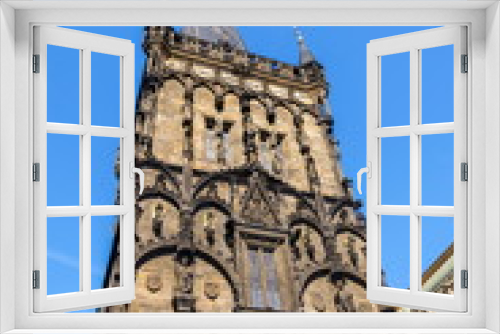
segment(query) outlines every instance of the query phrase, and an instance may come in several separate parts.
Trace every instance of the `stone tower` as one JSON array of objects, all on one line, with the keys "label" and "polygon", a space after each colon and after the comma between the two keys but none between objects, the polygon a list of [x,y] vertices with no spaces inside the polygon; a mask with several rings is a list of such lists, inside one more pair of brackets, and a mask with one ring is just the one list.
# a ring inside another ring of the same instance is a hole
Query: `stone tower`
[{"label": "stone tower", "polygon": [[[145,172],[145,191],[136,200],[136,298],[131,304],[107,307],[101,312],[276,312],[281,311],[332,312],[379,311],[388,309],[369,303],[366,297],[366,242],[365,221],[357,211],[361,204],[353,199],[350,180],[342,176],[337,143],[332,134],[332,117],[328,102],[328,87],[322,67],[297,31],[300,60],[297,67],[248,52],[235,27],[186,27],[179,33],[168,27],[148,27],[145,31],[144,49],[148,56],[136,113],[136,165]],[[119,240],[116,236],[104,286],[109,287],[119,284]]]}]

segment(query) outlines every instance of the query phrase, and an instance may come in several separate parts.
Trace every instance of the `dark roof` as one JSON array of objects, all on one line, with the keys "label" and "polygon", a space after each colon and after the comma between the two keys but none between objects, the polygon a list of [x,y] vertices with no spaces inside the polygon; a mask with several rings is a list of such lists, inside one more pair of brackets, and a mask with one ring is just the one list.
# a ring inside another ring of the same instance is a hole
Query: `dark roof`
[{"label": "dark roof", "polygon": [[236,27],[224,26],[188,26],[181,28],[181,33],[201,39],[214,43],[221,42],[226,42],[231,46],[238,49],[242,50],[246,50],[245,45]]}]

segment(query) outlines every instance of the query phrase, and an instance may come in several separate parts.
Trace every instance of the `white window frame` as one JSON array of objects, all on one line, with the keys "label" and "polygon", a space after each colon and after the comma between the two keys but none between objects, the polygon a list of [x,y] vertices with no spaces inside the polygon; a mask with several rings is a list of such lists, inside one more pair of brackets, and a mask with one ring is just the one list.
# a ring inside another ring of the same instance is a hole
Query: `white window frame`
[{"label": "white window frame", "polygon": [[[39,56],[39,72],[33,75],[34,85],[34,162],[39,164],[39,180],[33,185],[34,205],[34,270],[38,270],[39,276],[38,282],[39,288],[34,289],[34,312],[59,312],[128,303],[135,298],[134,240],[135,222],[135,183],[133,171],[135,156],[134,77],[134,60],[135,46],[130,41],[57,27],[37,26],[34,29],[34,53]],[[80,124],[71,124],[47,122],[47,48],[48,44],[78,50],[80,62],[79,89],[80,93]],[[47,295],[47,221],[48,217],[79,217],[79,291],[52,295]],[[78,135],[80,143],[80,203],[76,206],[47,206],[47,137],[48,133],[54,134]],[[120,287],[91,290],[91,239],[92,217],[107,215],[119,216],[120,230]],[[92,51],[119,57],[120,65],[120,97],[119,127],[96,126],[91,123],[91,79]],[[92,137],[108,137],[120,139],[120,203],[116,205],[92,205],[91,200],[91,143]]]},{"label": "white window frame", "polygon": [[[66,332],[74,332],[78,329],[102,333],[112,330],[142,333],[161,328],[163,333],[205,333],[210,328],[218,329],[216,333],[235,333],[235,328],[248,333],[462,333],[495,333],[500,331],[500,291],[499,228],[500,176],[498,170],[500,162],[500,97],[500,13],[498,4],[490,1],[437,1],[429,2],[407,1],[369,2],[317,1],[291,2],[271,1],[255,3],[244,1],[230,2],[212,0],[194,3],[134,1],[84,2],[3,1],[0,5],[0,139],[0,295],[0,331],[31,332],[37,329],[62,329]],[[32,220],[31,204],[32,183],[30,179],[32,130],[31,79],[30,73],[32,28],[34,24],[81,25],[330,25],[429,25],[466,24],[469,29],[469,50],[470,62],[468,131],[471,135],[468,142],[469,162],[469,222],[468,264],[469,270],[468,313],[449,313],[421,314],[417,313],[383,314],[276,314],[270,315],[248,314],[101,314],[97,315],[75,314],[32,314],[31,265],[30,253]],[[483,260],[487,250],[489,265]]]},{"label": "white window frame", "polygon": [[[367,180],[367,236],[368,242],[367,277],[367,298],[374,303],[414,308],[435,311],[442,310],[464,312],[467,308],[467,290],[461,288],[461,270],[467,270],[466,228],[467,200],[467,182],[461,181],[461,163],[467,163],[467,137],[466,126],[467,104],[467,73],[462,73],[461,56],[467,54],[466,27],[458,25],[437,28],[374,40],[367,45],[367,160],[371,176]],[[454,293],[451,295],[426,292],[421,289],[421,256],[422,252],[421,235],[421,218],[426,216],[443,217],[453,217],[454,245],[453,259],[454,263]],[[421,64],[422,54],[420,50],[453,44],[453,60],[454,122],[422,124],[421,95]],[[450,133],[454,134],[453,157],[453,174],[454,206],[422,206],[421,135],[441,134]],[[410,231],[408,249],[410,254],[409,271],[410,285],[408,290],[382,286],[381,274],[382,270],[381,259],[382,250],[381,233],[382,216],[397,215],[409,217],[409,227]],[[382,56],[409,52],[409,101],[409,125],[382,127],[381,99]],[[391,137],[408,138],[410,162],[409,179],[410,205],[382,205],[381,165],[382,139]]]}]

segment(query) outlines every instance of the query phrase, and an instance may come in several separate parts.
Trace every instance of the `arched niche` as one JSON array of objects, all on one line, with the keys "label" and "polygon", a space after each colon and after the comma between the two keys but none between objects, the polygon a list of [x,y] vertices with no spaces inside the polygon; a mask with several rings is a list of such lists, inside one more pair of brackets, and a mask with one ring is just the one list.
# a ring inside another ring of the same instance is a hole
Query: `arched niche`
[{"label": "arched niche", "polygon": [[326,270],[314,278],[306,287],[301,298],[303,310],[306,312],[378,312],[379,306],[371,303],[366,298],[366,291],[364,286],[347,276],[341,276],[337,277],[332,281]]},{"label": "arched niche", "polygon": [[366,261],[366,242],[357,235],[349,232],[350,231],[346,230],[341,232],[336,235],[335,245],[336,249],[336,253],[340,254],[340,258],[344,266],[354,273],[358,273],[361,277],[366,275],[367,262]]},{"label": "arched niche", "polygon": [[159,196],[147,200],[138,202],[139,209],[141,210],[142,214],[140,218],[136,223],[136,234],[141,242],[145,242],[165,239],[167,240],[176,238],[180,229],[180,215],[177,207],[172,203]]},{"label": "arched niche", "polygon": [[154,122],[153,151],[155,158],[163,162],[175,164],[179,164],[182,158],[182,145],[184,138],[182,127],[185,88],[178,80],[170,79],[163,84],[158,93],[157,108],[156,118]]},{"label": "arched niche", "polygon": [[162,254],[162,255],[154,257],[136,269],[136,280],[135,284],[136,290],[136,295],[129,308],[129,312],[173,312],[173,295],[175,283],[175,263],[173,254]]},{"label": "arched niche", "polygon": [[335,291],[334,287],[330,281],[326,272],[312,281],[311,281],[305,289],[303,293],[302,299],[303,307],[304,312],[336,312],[334,296]]},{"label": "arched niche", "polygon": [[366,288],[350,278],[344,278],[342,286],[345,294],[353,296],[353,306],[356,312],[377,312],[380,305],[369,303],[371,302],[367,299],[366,292]]},{"label": "arched niche", "polygon": [[232,312],[235,305],[234,301],[235,297],[230,284],[226,278],[220,270],[204,259],[197,258],[195,264],[195,269],[194,292],[196,300],[196,312]]},{"label": "arched niche", "polygon": [[208,203],[205,205],[201,205],[199,209],[195,212],[194,219],[194,234],[195,242],[210,250],[215,253],[221,254],[223,258],[228,258],[232,256],[232,252],[228,246],[226,236],[227,228],[226,222],[230,217],[223,210],[212,203]]},{"label": "arched niche", "polygon": [[291,227],[292,243],[292,255],[297,266],[304,267],[310,264],[320,264],[324,262],[326,257],[324,239],[321,233],[315,225],[309,223],[305,220],[299,220],[292,223]]},{"label": "arched niche", "polygon": [[335,208],[333,214],[333,222],[332,220],[333,225],[339,225],[337,224],[348,225],[355,225],[356,223],[356,215],[353,208],[347,204],[343,203],[342,206]]}]

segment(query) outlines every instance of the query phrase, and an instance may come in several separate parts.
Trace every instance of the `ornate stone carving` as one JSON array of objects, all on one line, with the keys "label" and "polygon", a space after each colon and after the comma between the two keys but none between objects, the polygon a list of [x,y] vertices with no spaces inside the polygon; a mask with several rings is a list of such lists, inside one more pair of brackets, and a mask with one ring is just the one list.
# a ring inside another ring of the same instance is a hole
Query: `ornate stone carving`
[{"label": "ornate stone carving", "polygon": [[146,285],[148,289],[151,293],[156,293],[162,289],[163,285],[163,283],[161,277],[159,273],[152,273],[147,276],[146,281]]},{"label": "ornate stone carving", "polygon": [[[279,287],[279,303],[283,311],[303,311],[304,298],[308,298],[309,306],[320,312],[331,311],[335,306],[341,312],[359,310],[359,294],[353,295],[350,289],[332,287],[329,280],[315,275],[331,274],[337,278],[346,272],[361,279],[362,268],[353,271],[346,248],[341,249],[348,267],[342,267],[335,246],[338,221],[321,210],[318,199],[318,185],[325,185],[321,194],[330,211],[337,210],[338,203],[353,196],[349,193],[342,193],[342,173],[332,174],[323,166],[336,164],[335,150],[326,148],[311,133],[316,132],[324,136],[323,122],[305,122],[305,113],[318,114],[318,105],[308,104],[327,97],[325,81],[304,81],[310,71],[258,57],[248,60],[248,54],[213,43],[200,42],[194,37],[188,39],[164,27],[148,27],[144,45],[148,59],[138,102],[136,134],[136,163],[145,169],[147,182],[146,194],[136,199],[136,257],[139,265],[142,261],[164,257],[145,279],[143,284],[137,284],[137,297],[130,310],[176,312],[255,310],[247,294],[245,254],[242,234],[250,234],[257,247],[278,247],[279,255],[276,259],[276,276]],[[213,159],[208,169],[203,156],[204,117],[212,117],[219,125],[213,130],[218,136],[219,154],[225,147],[220,145],[223,133],[229,133],[230,165],[222,156]],[[211,205],[221,199],[229,205],[220,213],[214,210],[204,229],[203,224],[194,224],[194,204]],[[259,135],[263,130],[270,134],[268,172],[258,167]],[[115,243],[111,257],[107,286],[114,286],[113,278],[119,271],[120,258],[119,243]],[[193,87],[209,87],[213,94],[201,98],[197,103],[211,103],[205,108],[193,108]],[[309,225],[310,232],[290,217],[303,218],[322,229],[320,238]],[[317,294],[310,295],[302,286],[321,279],[322,289],[313,289]],[[250,100],[263,100],[265,112],[251,112]],[[174,203],[161,215],[162,210],[149,214],[164,199]],[[161,90],[166,79],[179,81],[175,91]],[[352,225],[354,205],[344,204],[349,211],[346,221]],[[363,256],[364,241],[359,239],[353,250]],[[269,275],[260,275],[263,290],[268,286]],[[296,255],[294,261],[288,261],[290,248]],[[284,144],[281,157],[277,154],[281,139]],[[211,175],[215,176],[209,185],[203,181]],[[225,122],[231,125],[230,131],[223,132]],[[210,273],[211,277],[198,276],[199,272]],[[211,266],[209,271],[200,270],[207,264]],[[280,112],[282,107],[288,109],[291,114]],[[175,224],[170,225],[175,209]],[[223,185],[231,179],[231,188]],[[111,306],[108,311],[123,310]],[[309,188],[308,179],[316,188]],[[262,299],[273,298],[263,294]],[[323,263],[323,246],[326,259]],[[141,215],[141,207],[147,210]],[[168,233],[169,239],[161,239]]]},{"label": "ornate stone carving", "polygon": [[316,311],[321,312],[325,312],[326,310],[326,302],[323,296],[318,292],[313,292],[311,296],[311,302],[312,306]]},{"label": "ornate stone carving", "polygon": [[152,213],[152,227],[153,235],[154,235],[156,239],[161,239],[165,237],[164,230],[163,226],[165,217],[164,208],[162,204],[157,204],[154,208],[153,212]]},{"label": "ornate stone carving", "polygon": [[347,250],[349,258],[350,263],[355,270],[357,270],[359,265],[359,254],[355,248],[356,244],[356,238],[351,235],[349,235],[347,243]]},{"label": "ornate stone carving", "polygon": [[204,285],[204,292],[206,297],[212,300],[214,300],[218,298],[220,294],[220,284],[211,277],[205,280]]},{"label": "ornate stone carving", "polygon": [[204,218],[204,228],[206,240],[209,246],[214,246],[215,244],[215,217],[213,212],[211,211],[207,211],[209,212],[206,212],[203,218]]}]

